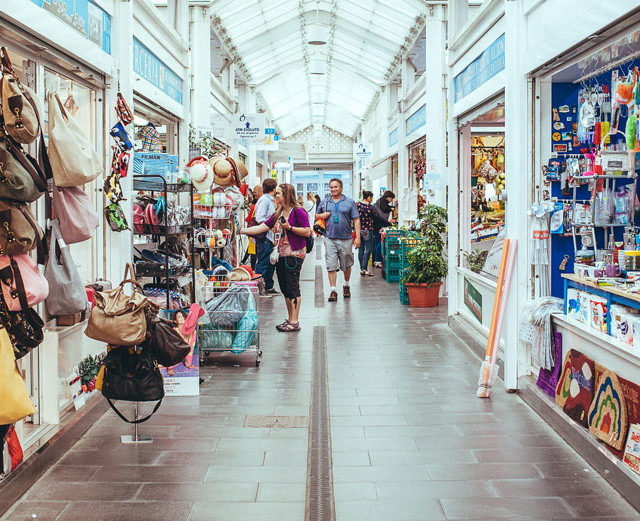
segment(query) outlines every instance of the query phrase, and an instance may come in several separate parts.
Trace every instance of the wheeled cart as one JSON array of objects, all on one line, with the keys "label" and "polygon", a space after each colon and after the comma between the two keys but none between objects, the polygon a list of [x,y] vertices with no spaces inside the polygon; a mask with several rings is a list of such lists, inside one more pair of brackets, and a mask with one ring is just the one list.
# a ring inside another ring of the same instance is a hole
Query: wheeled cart
[{"label": "wheeled cart", "polygon": [[208,283],[204,288],[205,304],[205,314],[198,323],[198,341],[201,363],[207,355],[217,352],[228,352],[238,355],[251,351],[255,353],[255,363],[258,368],[262,357],[260,345],[259,321],[258,308],[259,300],[258,285],[254,282],[224,282],[217,285]]}]

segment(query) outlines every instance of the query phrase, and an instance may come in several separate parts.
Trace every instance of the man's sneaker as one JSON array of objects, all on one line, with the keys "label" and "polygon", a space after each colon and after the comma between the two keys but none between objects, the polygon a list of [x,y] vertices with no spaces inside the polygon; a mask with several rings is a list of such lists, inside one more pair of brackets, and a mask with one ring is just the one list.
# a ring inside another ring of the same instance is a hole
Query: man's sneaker
[{"label": "man's sneaker", "polygon": [[337,291],[331,291],[328,301],[331,302],[336,302],[338,298],[338,296]]},{"label": "man's sneaker", "polygon": [[272,288],[270,289],[265,290],[265,294],[268,296],[276,296],[282,294],[274,288]]},{"label": "man's sneaker", "polygon": [[350,287],[348,286],[344,286],[343,289],[343,298],[345,298],[346,299],[351,297]]}]

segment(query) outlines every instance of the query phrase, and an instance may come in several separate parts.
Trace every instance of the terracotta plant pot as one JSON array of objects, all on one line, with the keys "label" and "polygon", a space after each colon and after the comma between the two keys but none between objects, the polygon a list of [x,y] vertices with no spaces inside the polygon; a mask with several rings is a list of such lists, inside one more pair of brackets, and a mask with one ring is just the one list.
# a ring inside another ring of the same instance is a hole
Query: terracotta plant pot
[{"label": "terracotta plant pot", "polygon": [[442,282],[429,284],[423,283],[419,284],[413,283],[406,283],[405,285],[407,288],[411,307],[434,307],[438,306],[438,300],[440,289]]}]

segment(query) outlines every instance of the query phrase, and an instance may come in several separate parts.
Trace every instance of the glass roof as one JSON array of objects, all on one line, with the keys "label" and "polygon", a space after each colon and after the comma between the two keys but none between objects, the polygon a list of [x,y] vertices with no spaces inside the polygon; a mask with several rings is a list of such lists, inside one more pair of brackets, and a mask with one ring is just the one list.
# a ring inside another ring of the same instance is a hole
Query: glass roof
[{"label": "glass roof", "polygon": [[[366,111],[379,88],[388,81],[387,74],[397,55],[402,52],[407,38],[425,7],[423,0],[395,0],[391,3],[377,0],[247,0],[239,1],[217,0],[212,3],[212,14],[217,18],[230,50],[244,65],[249,83],[254,86],[267,105],[281,134],[287,137],[316,123],[321,124],[349,136],[354,136],[364,117]],[[316,24],[327,26],[327,44],[314,46],[305,43],[307,31]],[[309,65],[312,60],[321,60],[326,63],[326,73],[318,75],[310,74]]]}]

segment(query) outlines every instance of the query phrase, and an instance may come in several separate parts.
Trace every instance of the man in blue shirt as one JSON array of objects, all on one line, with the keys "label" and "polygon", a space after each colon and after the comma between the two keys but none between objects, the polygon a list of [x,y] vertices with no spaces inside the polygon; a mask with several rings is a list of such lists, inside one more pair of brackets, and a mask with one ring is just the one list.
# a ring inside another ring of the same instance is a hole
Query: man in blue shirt
[{"label": "man in blue shirt", "polygon": [[[275,265],[270,263],[270,256],[273,249],[274,236],[273,231],[269,231],[265,237],[256,236],[256,248],[257,258],[255,271],[263,277],[266,295],[278,295],[279,293],[274,287],[274,276]],[[277,185],[276,179],[268,178],[262,182],[263,194],[256,203],[255,212],[255,220],[259,225],[265,221],[275,213],[275,204],[273,195]]]},{"label": "man in blue shirt", "polygon": [[[325,234],[324,238],[325,252],[325,259],[331,290],[329,302],[336,302],[338,297],[336,286],[338,271],[342,271],[344,275],[343,298],[350,298],[351,294],[349,284],[351,268],[354,263],[353,244],[357,249],[360,245],[360,216],[355,202],[343,194],[343,181],[335,177],[329,182],[330,196],[320,203],[316,217],[325,219]],[[355,228],[355,241],[352,237],[352,228]]]}]

